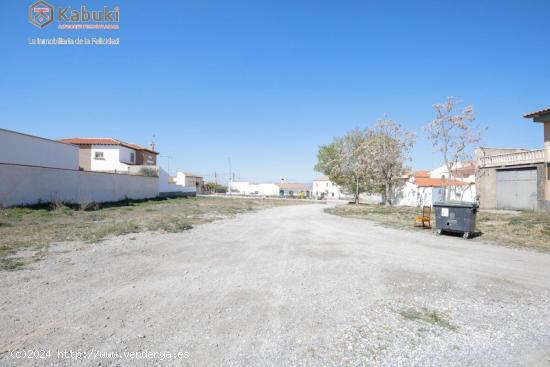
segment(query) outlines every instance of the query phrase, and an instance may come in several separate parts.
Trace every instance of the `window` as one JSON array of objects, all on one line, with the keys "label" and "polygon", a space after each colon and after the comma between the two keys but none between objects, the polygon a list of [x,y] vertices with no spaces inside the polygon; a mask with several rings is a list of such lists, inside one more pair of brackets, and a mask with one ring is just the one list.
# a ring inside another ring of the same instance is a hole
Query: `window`
[{"label": "window", "polygon": [[104,157],[104,153],[99,151],[98,151],[96,152],[95,153],[94,158],[97,160],[102,160],[106,159]]},{"label": "window", "polygon": [[130,153],[130,162],[133,163],[135,162],[135,153],[131,152],[133,153]]}]

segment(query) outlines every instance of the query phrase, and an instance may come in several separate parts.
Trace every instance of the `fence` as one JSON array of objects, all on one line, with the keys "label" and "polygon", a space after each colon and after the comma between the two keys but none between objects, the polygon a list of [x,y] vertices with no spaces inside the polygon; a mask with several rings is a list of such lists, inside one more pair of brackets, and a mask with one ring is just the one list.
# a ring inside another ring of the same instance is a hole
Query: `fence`
[{"label": "fence", "polygon": [[544,150],[533,150],[531,151],[526,151],[503,154],[483,157],[479,159],[478,167],[493,167],[511,165],[530,164],[544,162],[545,158],[544,154]]},{"label": "fence", "polygon": [[133,199],[141,199],[157,197],[159,193],[159,182],[157,177],[138,176],[55,168],[0,163],[0,207],[6,207],[20,205],[30,205],[42,202],[64,202],[69,203],[96,202],[110,202],[122,200],[126,198]]}]

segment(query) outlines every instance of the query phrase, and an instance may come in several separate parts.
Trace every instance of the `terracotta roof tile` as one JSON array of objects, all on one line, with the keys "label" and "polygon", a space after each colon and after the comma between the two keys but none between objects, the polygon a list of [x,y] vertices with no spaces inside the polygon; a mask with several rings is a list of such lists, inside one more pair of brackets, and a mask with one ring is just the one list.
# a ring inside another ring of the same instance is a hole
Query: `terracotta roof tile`
[{"label": "terracotta roof tile", "polygon": [[69,138],[67,139],[62,139],[58,141],[62,142],[77,145],[118,145],[130,148],[136,150],[141,150],[150,152],[154,154],[160,154],[153,150],[141,146],[136,144],[129,143],[115,139],[111,138]]},{"label": "terracotta roof tile", "polygon": [[302,191],[309,191],[309,190],[304,184],[298,183],[294,183],[286,182],[284,183],[277,183],[276,185],[281,189],[285,190]]},{"label": "terracotta roof tile", "polygon": [[550,108],[545,108],[547,109],[544,109],[528,113],[524,114],[523,118],[532,118],[537,117],[544,114],[549,114],[550,112]]},{"label": "terracotta roof tile", "polygon": [[444,180],[443,180],[439,178],[431,178],[419,177],[418,179],[417,177],[415,182],[418,187],[433,187],[456,186],[464,186],[468,185],[467,183],[460,181],[452,180],[454,181]]}]

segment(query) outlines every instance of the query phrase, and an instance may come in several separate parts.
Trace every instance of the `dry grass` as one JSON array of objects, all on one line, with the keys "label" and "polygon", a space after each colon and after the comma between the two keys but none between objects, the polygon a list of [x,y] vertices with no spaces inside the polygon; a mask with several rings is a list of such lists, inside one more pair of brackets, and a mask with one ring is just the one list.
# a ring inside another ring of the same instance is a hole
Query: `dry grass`
[{"label": "dry grass", "polygon": [[[489,241],[496,244],[534,249],[542,251],[550,251],[550,214],[546,213],[495,211],[486,211],[480,210],[477,217],[477,229],[482,233],[472,241]],[[331,208],[326,208],[326,212],[337,215],[371,220],[390,227],[407,229],[422,230],[422,228],[413,228],[413,220],[415,216],[421,214],[421,209],[408,207],[386,207],[374,205],[344,205]],[[435,221],[432,213],[432,226]]]},{"label": "dry grass", "polygon": [[[89,204],[70,207],[58,203],[31,207],[0,209],[0,270],[15,270],[32,260],[38,260],[48,252],[48,246],[53,243],[68,241],[82,241],[93,243],[114,236],[147,231],[180,232],[190,229],[195,225],[229,217],[242,213],[258,209],[284,205],[294,205],[304,203],[303,201],[253,198],[248,199],[242,198],[237,199],[220,197],[200,197],[198,198],[177,198],[160,200],[128,201],[101,205]],[[22,257],[17,254],[22,250],[29,250],[33,255]]]}]

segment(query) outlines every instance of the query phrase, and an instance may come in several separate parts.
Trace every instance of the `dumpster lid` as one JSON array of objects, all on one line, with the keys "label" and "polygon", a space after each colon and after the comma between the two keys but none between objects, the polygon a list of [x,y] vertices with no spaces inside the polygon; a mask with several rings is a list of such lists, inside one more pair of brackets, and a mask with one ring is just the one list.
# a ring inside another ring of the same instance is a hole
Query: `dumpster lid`
[{"label": "dumpster lid", "polygon": [[434,207],[438,206],[439,207],[459,207],[472,208],[476,208],[478,207],[478,203],[474,202],[462,201],[452,200],[448,200],[450,201],[438,201],[433,204]]}]

